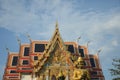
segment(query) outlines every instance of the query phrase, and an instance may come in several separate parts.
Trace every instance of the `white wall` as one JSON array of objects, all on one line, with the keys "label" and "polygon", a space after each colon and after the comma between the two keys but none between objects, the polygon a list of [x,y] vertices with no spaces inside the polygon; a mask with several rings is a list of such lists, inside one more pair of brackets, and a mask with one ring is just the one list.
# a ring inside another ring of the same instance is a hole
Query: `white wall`
[{"label": "white wall", "polygon": [[27,74],[25,74],[21,76],[21,80],[36,80],[36,78],[32,78],[32,76]]}]

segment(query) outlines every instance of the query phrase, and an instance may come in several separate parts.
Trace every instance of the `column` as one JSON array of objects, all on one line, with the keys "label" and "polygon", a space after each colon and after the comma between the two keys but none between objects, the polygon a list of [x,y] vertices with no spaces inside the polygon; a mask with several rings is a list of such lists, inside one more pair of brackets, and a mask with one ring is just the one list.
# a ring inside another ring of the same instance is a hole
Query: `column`
[{"label": "column", "polygon": [[49,80],[49,69],[47,69],[46,72],[46,80]]}]

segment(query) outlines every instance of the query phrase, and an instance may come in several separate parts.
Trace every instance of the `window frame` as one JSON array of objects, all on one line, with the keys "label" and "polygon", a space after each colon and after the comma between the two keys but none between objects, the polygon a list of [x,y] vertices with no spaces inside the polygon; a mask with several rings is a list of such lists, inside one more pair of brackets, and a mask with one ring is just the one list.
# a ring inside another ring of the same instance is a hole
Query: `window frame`
[{"label": "window frame", "polygon": [[[78,53],[82,56],[80,57],[85,57],[85,53],[84,48],[78,48]],[[84,56],[81,55],[79,50],[82,49],[83,50],[83,54]]]},{"label": "window frame", "polygon": [[[92,76],[94,76],[98,75],[98,71],[91,71],[93,72],[92,73],[91,72]],[[95,74],[93,74],[95,72],[97,73]]]},{"label": "window frame", "polygon": [[[29,60],[23,60],[22,63],[22,65],[29,65]],[[28,64],[23,64],[24,61],[28,61]]]},{"label": "window frame", "polygon": [[[18,56],[12,56],[11,66],[17,66],[18,62]],[[17,57],[16,65],[12,65],[15,63],[13,63],[14,57]]]},{"label": "window frame", "polygon": [[37,61],[38,60],[38,56],[34,56],[33,59],[34,57],[34,61],[36,61],[35,57],[37,57]]},{"label": "window frame", "polygon": [[91,80],[100,80],[100,78],[91,78]]},{"label": "window frame", "polygon": [[92,66],[91,61],[90,62],[91,67],[97,67],[96,66],[96,62],[94,58],[92,57],[89,58],[92,59],[93,59],[94,63],[95,66]]},{"label": "window frame", "polygon": [[[29,56],[30,51],[30,47],[24,47],[23,53],[23,57],[24,56],[27,57]],[[29,49],[28,55],[26,56],[25,53],[25,48],[29,48],[28,51]]]},{"label": "window frame", "polygon": [[[67,48],[67,52],[68,51],[73,54],[74,52],[75,54],[75,46],[72,44],[66,44]],[[68,48],[69,46],[73,46],[73,52],[69,51]]]},{"label": "window frame", "polygon": [[84,64],[86,65],[83,66],[88,66],[88,64],[86,60],[84,60]]},{"label": "window frame", "polygon": [[[10,73],[11,74],[16,74],[18,72],[15,70],[10,70],[9,74]],[[16,71],[13,73],[11,71],[12,71]]]},{"label": "window frame", "polygon": [[[35,43],[34,46],[34,52],[37,53],[43,53],[45,49],[45,45],[47,44],[38,43]],[[40,51],[36,51],[36,45],[44,45],[44,50]]]}]

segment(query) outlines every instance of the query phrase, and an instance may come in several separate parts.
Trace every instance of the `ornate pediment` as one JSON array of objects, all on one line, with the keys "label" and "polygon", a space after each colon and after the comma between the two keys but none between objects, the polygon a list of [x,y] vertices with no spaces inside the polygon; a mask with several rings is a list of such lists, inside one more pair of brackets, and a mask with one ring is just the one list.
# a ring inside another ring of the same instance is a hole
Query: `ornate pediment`
[{"label": "ornate pediment", "polygon": [[66,55],[67,53],[66,52],[66,48],[62,39],[60,35],[58,27],[58,23],[56,23],[56,28],[53,36],[50,41],[47,45],[45,50],[42,56],[40,56],[38,62],[34,65],[35,69],[39,70],[43,67],[41,66],[44,66],[44,64],[48,64],[52,65],[55,64],[53,65],[57,64],[55,65],[59,64],[63,64],[64,63],[65,65],[66,61],[66,57],[67,59]]},{"label": "ornate pediment", "polygon": [[40,56],[38,61],[34,66],[34,70],[36,74],[37,72],[37,75],[42,75],[49,74],[50,77],[54,76],[53,75],[57,77],[58,77],[58,73],[62,74],[61,73],[65,76],[67,76],[69,68],[72,73],[73,67],[73,66],[72,62],[70,58],[70,53],[66,50],[66,46],[65,46],[63,41],[60,35],[58,27],[58,24],[56,24],[56,28],[54,34],[49,43],[48,43],[42,56]]},{"label": "ornate pediment", "polygon": [[50,58],[52,58],[51,61],[48,61],[53,65],[65,65],[66,63],[66,58],[67,58],[63,50],[61,50],[61,49],[57,44],[55,50],[53,50],[50,54]]}]

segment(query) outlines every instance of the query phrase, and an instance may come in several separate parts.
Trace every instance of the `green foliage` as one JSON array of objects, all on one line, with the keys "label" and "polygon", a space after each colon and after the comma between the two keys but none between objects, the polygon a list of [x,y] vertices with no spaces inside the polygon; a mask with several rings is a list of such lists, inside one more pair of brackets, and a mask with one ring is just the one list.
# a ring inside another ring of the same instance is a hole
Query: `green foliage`
[{"label": "green foliage", "polygon": [[116,77],[112,79],[115,80],[120,80],[120,59],[113,59],[113,60],[112,64],[114,68],[113,69],[109,69],[110,72],[112,76]]}]

